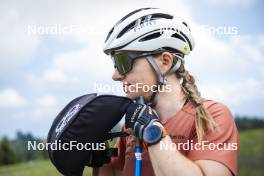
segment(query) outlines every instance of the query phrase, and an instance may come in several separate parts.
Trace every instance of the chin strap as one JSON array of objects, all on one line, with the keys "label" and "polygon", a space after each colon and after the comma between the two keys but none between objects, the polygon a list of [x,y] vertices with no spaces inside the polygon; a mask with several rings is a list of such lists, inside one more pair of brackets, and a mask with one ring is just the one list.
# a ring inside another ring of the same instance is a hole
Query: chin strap
[{"label": "chin strap", "polygon": [[153,56],[146,56],[147,60],[152,67],[155,72],[158,79],[158,82],[156,90],[152,93],[150,101],[150,102],[147,104],[153,108],[155,107],[157,103],[157,99],[159,91],[159,87],[162,88],[162,86],[165,86],[167,82],[167,80],[166,76],[177,71],[179,68],[183,60],[183,57],[179,54],[173,53],[173,55],[176,60],[177,57],[177,61],[176,63],[167,73],[163,74],[161,72],[158,66],[155,61]]}]

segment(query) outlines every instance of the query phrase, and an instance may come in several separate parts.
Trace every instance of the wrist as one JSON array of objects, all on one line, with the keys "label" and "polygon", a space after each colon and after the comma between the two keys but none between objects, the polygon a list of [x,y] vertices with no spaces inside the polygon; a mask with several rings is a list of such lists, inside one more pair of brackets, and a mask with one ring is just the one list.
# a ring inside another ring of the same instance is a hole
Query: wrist
[{"label": "wrist", "polygon": [[160,142],[160,140],[166,136],[167,136],[167,132],[166,130],[160,122],[156,121],[155,121],[144,130],[143,137],[144,141],[147,145],[148,146],[153,145]]}]

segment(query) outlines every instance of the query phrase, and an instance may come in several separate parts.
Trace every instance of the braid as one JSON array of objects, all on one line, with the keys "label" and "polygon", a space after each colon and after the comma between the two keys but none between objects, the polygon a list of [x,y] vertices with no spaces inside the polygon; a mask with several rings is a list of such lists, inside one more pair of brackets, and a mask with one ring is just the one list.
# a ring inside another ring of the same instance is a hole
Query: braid
[{"label": "braid", "polygon": [[203,108],[202,102],[201,93],[199,92],[197,87],[195,81],[194,77],[184,68],[184,64],[183,61],[179,69],[176,73],[178,79],[182,79],[182,81],[181,85],[185,95],[193,104],[196,110],[196,117],[195,122],[196,134],[199,142],[201,142],[204,134],[205,132],[205,128],[207,127],[212,130],[214,129],[215,123],[213,119],[204,107]]}]

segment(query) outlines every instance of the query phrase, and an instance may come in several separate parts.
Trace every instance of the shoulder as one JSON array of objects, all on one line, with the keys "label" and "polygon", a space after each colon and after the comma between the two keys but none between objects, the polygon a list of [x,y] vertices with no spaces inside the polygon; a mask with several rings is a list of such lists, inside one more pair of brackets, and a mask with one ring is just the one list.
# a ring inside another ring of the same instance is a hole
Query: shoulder
[{"label": "shoulder", "polygon": [[214,119],[216,126],[216,128],[218,132],[226,135],[230,133],[230,134],[237,131],[236,126],[233,115],[232,114],[230,110],[225,104],[212,100],[204,100],[203,103],[204,108],[208,111],[209,115]]},{"label": "shoulder", "polygon": [[215,120],[220,117],[225,119],[226,120],[232,120],[233,118],[232,114],[230,110],[225,104],[212,100],[204,99],[203,102],[203,106],[208,112]]},{"label": "shoulder", "polygon": [[[220,116],[224,116],[226,118],[231,118],[232,120],[232,114],[230,110],[225,104],[218,102],[217,101],[203,98],[202,103],[203,106],[214,119],[219,117]],[[184,107],[183,110],[184,112],[189,114],[194,117],[196,116],[196,110],[192,103],[188,103],[188,106]]]},{"label": "shoulder", "polygon": [[224,104],[220,102],[214,100],[204,99],[203,100],[203,106],[209,111],[215,112],[216,111],[228,111],[230,112],[229,108]]}]

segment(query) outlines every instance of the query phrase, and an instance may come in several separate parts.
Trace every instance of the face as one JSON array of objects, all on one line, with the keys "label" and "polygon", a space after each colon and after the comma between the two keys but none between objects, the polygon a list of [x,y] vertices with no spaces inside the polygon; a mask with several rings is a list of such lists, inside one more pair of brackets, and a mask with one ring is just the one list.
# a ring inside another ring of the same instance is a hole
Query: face
[{"label": "face", "polygon": [[[138,58],[133,61],[133,65],[132,70],[131,70],[127,73],[125,75],[121,75],[116,68],[112,76],[112,79],[116,81],[120,81],[123,85],[123,89],[126,94],[127,98],[135,99],[141,96],[143,96],[146,101],[149,101],[153,93],[150,88],[154,85],[157,85],[157,77],[152,67],[148,62],[146,58]],[[162,74],[165,74],[171,67],[173,63],[173,57],[171,53],[167,52],[163,52],[163,53],[156,57],[155,56],[155,61],[159,68]]]},{"label": "face", "polygon": [[151,90],[147,91],[142,88],[145,87],[149,87],[157,84],[157,79],[155,74],[152,68],[149,64],[147,60],[144,58],[139,58],[134,60],[132,70],[127,73],[128,74],[122,75],[120,74],[116,68],[112,76],[112,79],[116,81],[120,81],[123,85],[123,89],[127,97],[131,99],[135,99],[141,96],[143,96],[145,100],[149,101],[152,94]]}]

